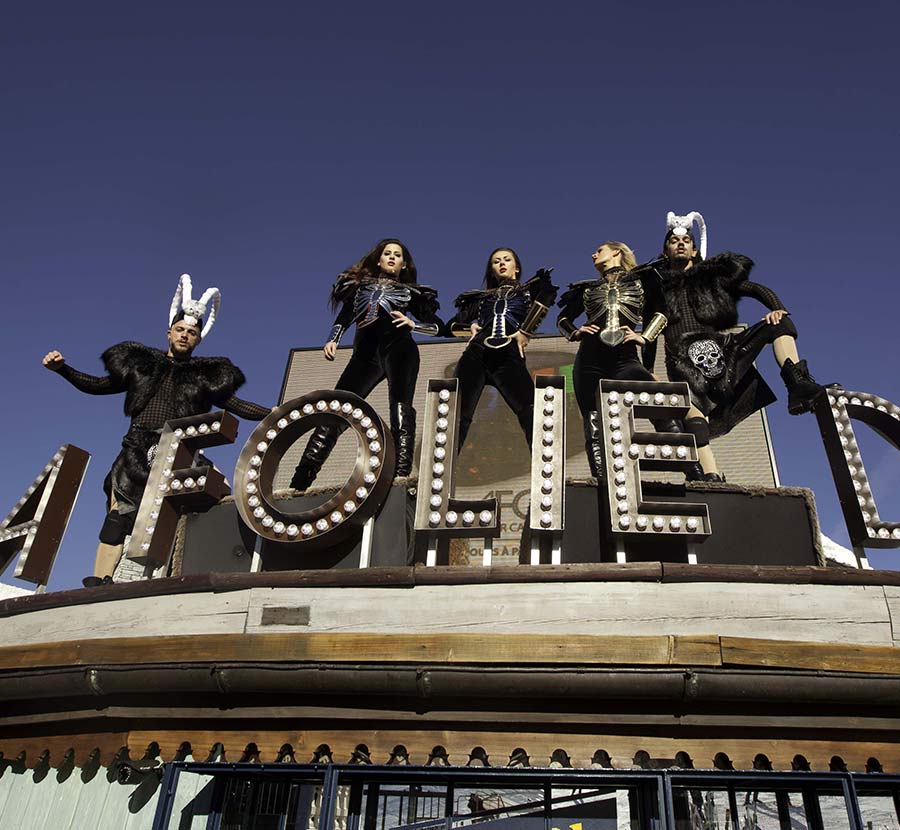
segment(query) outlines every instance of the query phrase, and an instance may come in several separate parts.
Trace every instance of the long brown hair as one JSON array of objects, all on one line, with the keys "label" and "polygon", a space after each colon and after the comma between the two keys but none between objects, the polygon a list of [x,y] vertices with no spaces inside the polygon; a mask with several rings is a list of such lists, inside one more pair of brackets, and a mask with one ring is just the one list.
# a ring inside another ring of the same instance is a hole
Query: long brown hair
[{"label": "long brown hair", "polygon": [[[395,244],[401,247],[404,261],[404,267],[397,276],[397,281],[401,283],[417,283],[417,269],[410,250],[397,238],[387,238],[381,240],[355,264],[343,272],[358,281],[367,278],[376,279],[382,274],[378,263],[385,248],[390,244]],[[336,309],[341,301],[332,295],[331,300],[332,309]]]},{"label": "long brown hair", "polygon": [[507,246],[501,246],[493,250],[490,254],[487,260],[483,282],[483,288],[490,289],[498,287],[500,283],[496,276],[493,274],[492,261],[494,255],[501,251],[509,251],[513,256],[516,266],[517,271],[516,280],[521,279],[522,269],[519,257],[515,250]]}]

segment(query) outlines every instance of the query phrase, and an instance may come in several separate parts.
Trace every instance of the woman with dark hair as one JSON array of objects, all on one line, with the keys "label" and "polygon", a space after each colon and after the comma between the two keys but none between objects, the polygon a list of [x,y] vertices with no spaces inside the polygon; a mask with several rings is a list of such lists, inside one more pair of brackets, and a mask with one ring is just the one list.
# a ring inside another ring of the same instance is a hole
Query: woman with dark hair
[{"label": "woman with dark hair", "polygon": [[487,261],[482,288],[465,292],[456,299],[457,314],[448,325],[454,336],[470,336],[469,342],[457,365],[454,375],[459,381],[460,411],[460,426],[458,448],[462,448],[485,384],[496,388],[515,414],[531,447],[534,383],[525,363],[525,348],[555,300],[557,287],[551,283],[549,270],[541,269],[527,282],[520,282],[521,262],[515,251],[509,248],[498,248],[492,252]]},{"label": "woman with dark hair", "polygon": [[[383,239],[356,264],[338,276],[331,293],[331,307],[340,309],[323,352],[328,361],[334,360],[342,336],[353,323],[357,324],[352,356],[334,388],[366,397],[384,378],[388,381],[391,429],[396,446],[396,477],[409,475],[413,459],[416,414],[412,404],[419,367],[419,352],[411,333],[435,335],[440,333],[442,324],[436,315],[439,306],[435,290],[417,284],[417,270],[410,250],[397,239]],[[312,484],[339,437],[340,429],[336,426],[319,426],[311,437],[289,485],[294,489],[305,490]]]},{"label": "woman with dark hair", "polygon": [[[651,371],[656,349],[655,341],[667,320],[661,312],[663,301],[655,280],[643,279],[632,250],[622,242],[606,241],[593,252],[592,259],[600,278],[572,283],[560,299],[561,311],[557,320],[558,330],[571,341],[580,342],[573,370],[573,380],[577,401],[584,422],[585,446],[591,471],[596,478],[602,478],[604,452],[601,419],[597,411],[596,394],[600,379],[655,381]],[[660,420],[654,424],[662,432],[682,432],[681,424],[672,420]],[[586,317],[585,323],[577,328],[574,322],[583,313]],[[630,325],[643,324],[643,333],[637,334]],[[639,358],[637,344],[644,348],[644,363]]]}]

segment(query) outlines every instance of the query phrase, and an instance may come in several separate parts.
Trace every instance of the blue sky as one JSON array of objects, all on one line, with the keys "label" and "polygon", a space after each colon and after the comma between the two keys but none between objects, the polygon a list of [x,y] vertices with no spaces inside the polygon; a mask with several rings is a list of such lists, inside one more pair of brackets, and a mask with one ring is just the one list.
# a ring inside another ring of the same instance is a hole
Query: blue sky
[{"label": "blue sky", "polygon": [[[7,511],[61,442],[77,443],[95,455],[51,588],[71,587],[90,570],[102,506],[100,484],[127,425],[119,399],[85,397],[39,366],[41,355],[58,347],[77,368],[97,372],[102,349],[125,338],[162,345],[168,304],[179,274],[188,270],[199,287],[217,284],[224,296],[221,320],[201,351],[227,354],[247,372],[247,398],[274,403],[290,347],[320,344],[330,327],[324,300],[332,277],[382,236],[403,237],[416,257],[421,280],[438,287],[446,309],[456,293],[477,283],[487,253],[498,244],[517,247],[528,270],[547,264],[562,283],[590,275],[589,251],[605,238],[624,239],[645,259],[658,252],[665,211],[701,210],[709,223],[711,251],[738,249],[757,260],[756,279],[776,289],[799,325],[801,353],[819,378],[900,401],[896,355],[898,307],[896,228],[898,109],[894,3],[760,3],[450,4],[105,4],[24,4],[6,15],[0,41],[3,183],[0,230],[6,308],[0,338],[4,395],[0,516]],[[788,417],[782,400],[768,411],[783,482],[814,488],[825,531],[844,544],[847,538],[813,418]],[[863,444],[883,518],[900,518],[900,457],[875,437]],[[760,364],[777,392],[781,385],[770,354]],[[747,300],[741,318],[753,323],[764,310]],[[893,568],[898,554],[875,552],[871,560]]]}]

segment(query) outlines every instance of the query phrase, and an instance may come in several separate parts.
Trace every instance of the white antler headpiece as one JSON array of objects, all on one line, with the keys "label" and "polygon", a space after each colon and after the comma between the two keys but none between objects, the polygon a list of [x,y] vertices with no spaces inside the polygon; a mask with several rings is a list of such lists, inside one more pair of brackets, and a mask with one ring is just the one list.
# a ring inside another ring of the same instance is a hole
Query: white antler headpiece
[{"label": "white antler headpiece", "polygon": [[182,274],[172,301],[169,314],[169,323],[170,327],[179,312],[183,310],[185,320],[191,325],[197,325],[201,319],[206,318],[200,336],[204,339],[214,324],[221,302],[221,295],[219,289],[214,287],[206,289],[199,300],[192,299],[192,282],[189,274]]},{"label": "white antler headpiece", "polygon": [[667,228],[666,233],[672,232],[676,235],[682,235],[691,232],[692,225],[696,222],[699,233],[699,248],[701,259],[706,259],[707,243],[707,234],[706,225],[703,216],[699,212],[693,211],[683,216],[679,216],[670,210],[666,216]]}]

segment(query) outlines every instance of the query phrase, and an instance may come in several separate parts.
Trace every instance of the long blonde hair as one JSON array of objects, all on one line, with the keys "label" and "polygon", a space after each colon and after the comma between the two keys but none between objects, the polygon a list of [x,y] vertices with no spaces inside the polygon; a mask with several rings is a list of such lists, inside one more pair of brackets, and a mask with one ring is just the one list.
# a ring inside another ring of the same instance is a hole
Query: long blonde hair
[{"label": "long blonde hair", "polygon": [[628,271],[634,269],[637,264],[636,256],[631,248],[623,242],[610,240],[602,243],[598,248],[607,246],[621,254],[622,266]]}]

